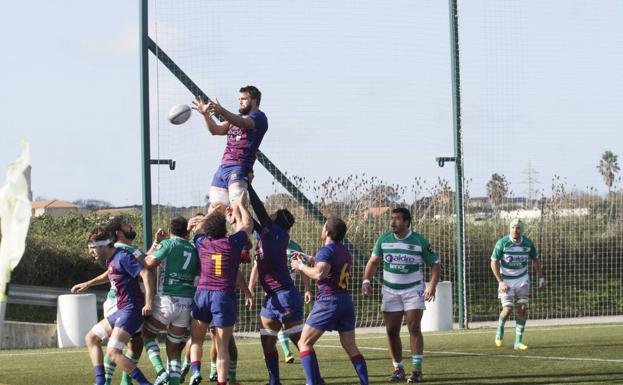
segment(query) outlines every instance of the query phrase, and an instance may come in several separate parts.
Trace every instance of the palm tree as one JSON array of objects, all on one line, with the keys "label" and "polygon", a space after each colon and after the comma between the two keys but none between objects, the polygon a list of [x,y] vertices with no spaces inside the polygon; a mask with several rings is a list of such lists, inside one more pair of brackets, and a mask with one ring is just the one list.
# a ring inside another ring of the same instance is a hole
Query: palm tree
[{"label": "palm tree", "polygon": [[508,191],[509,184],[504,175],[494,173],[489,181],[486,186],[487,192],[488,197],[491,202],[495,212],[497,213]]},{"label": "palm tree", "polygon": [[618,156],[607,149],[602,156],[596,168],[603,177],[605,183],[608,188],[608,194],[611,195],[611,191],[615,176],[620,170],[618,163]]}]

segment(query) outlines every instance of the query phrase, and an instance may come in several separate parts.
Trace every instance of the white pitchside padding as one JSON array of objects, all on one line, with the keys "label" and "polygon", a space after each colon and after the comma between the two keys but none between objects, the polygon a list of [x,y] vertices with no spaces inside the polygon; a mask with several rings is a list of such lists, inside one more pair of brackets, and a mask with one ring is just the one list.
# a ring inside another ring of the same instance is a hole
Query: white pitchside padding
[{"label": "white pitchside padding", "polygon": [[452,330],[453,326],[453,316],[452,283],[449,281],[443,281],[438,283],[436,291],[435,300],[426,303],[426,309],[424,312],[421,323],[421,328],[423,332],[433,331]]},{"label": "white pitchside padding", "polygon": [[97,322],[96,296],[93,294],[69,294],[58,296],[57,317],[57,339],[59,348],[70,347],[78,347],[85,346],[84,338],[88,332]]}]

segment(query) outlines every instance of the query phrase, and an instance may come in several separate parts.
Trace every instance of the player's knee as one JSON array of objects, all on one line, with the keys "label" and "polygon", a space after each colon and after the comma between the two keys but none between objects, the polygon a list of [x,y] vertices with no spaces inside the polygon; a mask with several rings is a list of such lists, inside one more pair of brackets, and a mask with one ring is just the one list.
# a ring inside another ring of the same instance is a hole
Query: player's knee
[{"label": "player's knee", "polygon": [[176,334],[169,330],[170,331],[167,331],[166,339],[172,344],[178,345],[181,344],[185,343],[185,338],[184,334]]},{"label": "player's knee", "polygon": [[97,345],[103,340],[91,330],[86,334],[84,338],[86,346],[90,347],[93,346]]},{"label": "player's knee", "polygon": [[412,321],[413,322],[408,322],[407,325],[409,332],[412,335],[422,335],[420,322]]}]

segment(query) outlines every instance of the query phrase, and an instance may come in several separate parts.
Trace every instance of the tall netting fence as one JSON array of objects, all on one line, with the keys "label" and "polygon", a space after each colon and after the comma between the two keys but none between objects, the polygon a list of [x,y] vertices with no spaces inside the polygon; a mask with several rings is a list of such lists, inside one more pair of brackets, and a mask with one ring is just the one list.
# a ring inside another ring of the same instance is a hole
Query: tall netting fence
[{"label": "tall netting fence", "polygon": [[[207,209],[209,186],[223,154],[225,138],[209,134],[202,117],[195,113],[185,125],[172,126],[166,118],[170,106],[190,102],[199,89],[231,111],[237,111],[238,88],[252,83],[263,92],[260,108],[268,115],[269,129],[259,149],[270,162],[255,162],[253,184],[269,210],[288,207],[297,219],[290,236],[310,255],[320,248],[321,215],[340,215],[348,225],[347,238],[355,260],[349,283],[356,305],[358,327],[381,326],[379,270],[376,275],[372,299],[360,296],[363,269],[376,239],[389,229],[390,210],[398,206],[411,208],[414,229],[430,240],[443,265],[442,279],[456,283],[456,232],[454,168],[452,162],[440,169],[434,157],[453,155],[452,90],[450,72],[450,36],[448,3],[396,1],[383,5],[372,1],[185,1],[159,0],[150,2],[150,37],[155,44],[150,64],[152,158],[176,160],[175,171],[162,166],[153,170],[154,222],[162,225],[172,213],[193,214]],[[610,62],[623,64],[620,48],[623,36],[617,17],[623,10],[617,2],[584,3],[498,2],[460,3],[459,22],[465,177],[465,305],[467,321],[496,320],[499,309],[496,283],[488,266],[495,241],[507,233],[509,220],[519,216],[527,222],[527,233],[542,254],[548,283],[543,291],[531,293],[531,318],[623,314],[623,258],[621,254],[621,192],[618,178],[607,189],[596,166],[605,150],[621,153],[622,142],[608,139],[622,119],[613,114],[623,76]],[[258,285],[255,311],[246,311],[240,305],[238,331],[256,331],[260,293]],[[596,45],[577,30],[600,37]],[[281,172],[296,189],[286,188]],[[197,88],[190,87],[179,79],[191,79]],[[456,321],[459,298],[453,294]]]},{"label": "tall netting fence", "polygon": [[490,257],[496,240],[508,233],[508,225],[512,218],[521,218],[527,223],[526,236],[533,241],[541,256],[547,282],[546,289],[536,290],[537,272],[532,271],[530,318],[542,319],[623,314],[623,245],[620,235],[623,229],[621,184],[616,172],[617,161],[605,153],[622,154],[623,144],[611,135],[621,127],[622,119],[615,113],[623,83],[623,76],[617,68],[623,61],[623,55],[613,48],[623,43],[623,28],[617,20],[623,13],[623,5],[617,2],[605,1],[589,4],[581,1],[521,2],[482,1],[477,4],[463,2],[459,4],[462,111],[466,189],[465,194],[466,262],[465,271],[467,316],[470,321],[493,320],[500,308],[497,298],[497,284],[490,271]]}]

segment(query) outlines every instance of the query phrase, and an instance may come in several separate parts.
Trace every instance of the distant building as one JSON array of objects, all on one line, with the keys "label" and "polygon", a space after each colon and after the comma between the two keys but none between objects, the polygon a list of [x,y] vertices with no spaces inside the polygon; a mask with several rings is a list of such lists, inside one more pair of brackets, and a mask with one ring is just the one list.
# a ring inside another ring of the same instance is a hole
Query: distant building
[{"label": "distant building", "polygon": [[44,215],[49,215],[53,217],[58,217],[69,214],[78,214],[80,209],[78,205],[68,202],[60,200],[40,200],[32,202],[32,214],[36,217]]},{"label": "distant building", "polygon": [[365,217],[368,218],[373,218],[380,217],[390,212],[390,207],[386,206],[384,207],[371,207],[365,210]]}]

